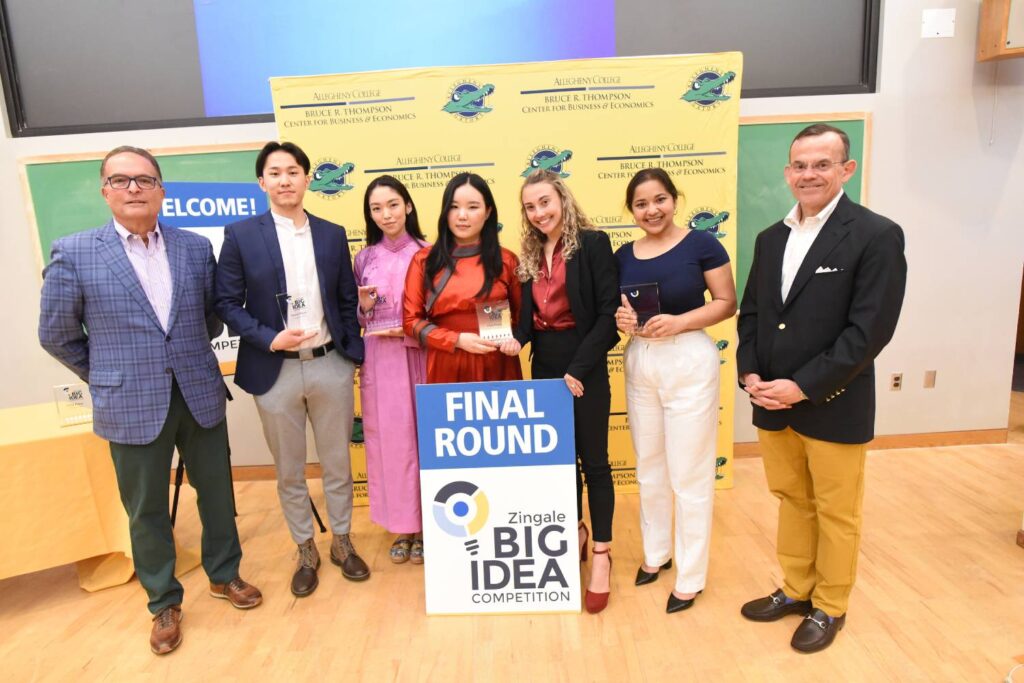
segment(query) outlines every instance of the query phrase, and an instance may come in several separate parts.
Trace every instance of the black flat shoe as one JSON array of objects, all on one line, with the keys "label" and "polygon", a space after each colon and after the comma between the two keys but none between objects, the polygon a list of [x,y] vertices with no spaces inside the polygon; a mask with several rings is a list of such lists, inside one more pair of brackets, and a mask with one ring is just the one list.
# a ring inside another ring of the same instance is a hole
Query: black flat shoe
[{"label": "black flat shoe", "polygon": [[[687,599],[681,599],[676,597],[675,594],[670,592],[668,599],[666,610],[666,613],[670,614],[686,610],[694,605],[696,598],[696,594],[693,598]],[[701,594],[703,592],[698,590],[697,595]]]},{"label": "black flat shoe", "polygon": [[654,572],[648,572],[643,569],[643,565],[638,569],[635,581],[635,585],[638,586],[646,585],[656,581],[661,570],[667,570],[672,568],[672,561],[670,558],[668,561],[659,567],[658,571]]},{"label": "black flat shoe", "polygon": [[814,653],[826,648],[834,641],[836,634],[845,626],[845,614],[831,619],[826,613],[819,609],[814,609],[804,619],[796,630],[791,641],[791,646],[796,650],[803,653]]}]

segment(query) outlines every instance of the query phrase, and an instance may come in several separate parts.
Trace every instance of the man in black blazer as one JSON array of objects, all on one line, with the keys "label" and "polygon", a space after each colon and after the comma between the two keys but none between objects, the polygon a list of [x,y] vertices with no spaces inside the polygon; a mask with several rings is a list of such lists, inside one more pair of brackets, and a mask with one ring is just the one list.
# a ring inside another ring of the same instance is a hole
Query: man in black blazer
[{"label": "man in black blazer", "polygon": [[290,586],[295,596],[306,596],[315,591],[320,557],[312,535],[314,531],[305,476],[307,417],[312,425],[320,464],[329,520],[333,535],[330,558],[351,581],[369,578],[369,568],[354,550],[349,536],[354,496],[349,451],[354,406],[353,381],[355,366],[362,363],[364,351],[356,315],[357,293],[345,229],[304,212],[303,197],[309,183],[310,160],[296,144],[270,142],[261,151],[256,160],[256,174],[272,208],[264,214],[227,226],[217,268],[215,308],[220,318],[241,337],[234,382],[253,395],[277,470],[279,500],[292,536],[299,548],[299,561]]},{"label": "man in black blazer", "polygon": [[854,582],[859,545],[866,445],[873,437],[875,406],[874,360],[894,334],[904,295],[906,276],[903,232],[897,224],[849,200],[841,189],[856,169],[856,161],[849,158],[849,140],[843,130],[817,123],[801,131],[792,142],[785,178],[798,203],[786,218],[759,234],[739,316],[737,361],[740,384],[750,396],[769,488],[780,501],[777,553],[784,575],[784,586],[771,595],[746,603],[740,612],[754,621],[772,621],[793,613],[805,616],[790,643],[798,651],[814,652],[828,647],[844,624],[849,595]]}]

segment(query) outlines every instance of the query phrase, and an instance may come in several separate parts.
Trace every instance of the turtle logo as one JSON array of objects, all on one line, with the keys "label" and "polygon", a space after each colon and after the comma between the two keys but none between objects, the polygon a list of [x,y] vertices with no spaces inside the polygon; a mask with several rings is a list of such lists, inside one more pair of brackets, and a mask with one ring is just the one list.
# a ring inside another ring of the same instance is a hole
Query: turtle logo
[{"label": "turtle logo", "polygon": [[[715,342],[716,347],[720,354],[729,346],[728,340],[721,339]],[[720,357],[720,365],[724,364],[727,362],[725,358]]]},{"label": "turtle logo", "polygon": [[495,86],[489,83],[479,86],[472,82],[463,82],[458,84],[452,89],[447,103],[443,106],[442,111],[452,114],[462,121],[470,121],[483,114],[490,113],[493,109],[485,104],[485,98],[494,92]]},{"label": "turtle logo", "polygon": [[308,190],[318,193],[327,198],[339,197],[342,193],[353,189],[352,185],[346,183],[346,176],[354,170],[354,164],[349,162],[341,163],[331,160],[323,160],[316,163]]},{"label": "turtle logo", "polygon": [[693,230],[707,232],[719,239],[726,237],[727,233],[721,230],[721,225],[730,218],[730,214],[726,211],[716,212],[713,208],[707,207],[700,207],[689,217],[688,227]]},{"label": "turtle logo", "polygon": [[543,146],[532,152],[525,170],[521,173],[521,177],[527,177],[536,170],[545,170],[557,173],[562,179],[570,177],[570,173],[565,170],[565,164],[572,158],[573,152],[567,149],[559,151],[555,148],[550,146]]},{"label": "turtle logo", "polygon": [[712,108],[720,102],[730,100],[731,96],[723,93],[725,86],[735,80],[737,74],[731,70],[721,74],[711,68],[704,68],[693,77],[689,89],[684,92],[681,99],[694,104],[700,108]]}]

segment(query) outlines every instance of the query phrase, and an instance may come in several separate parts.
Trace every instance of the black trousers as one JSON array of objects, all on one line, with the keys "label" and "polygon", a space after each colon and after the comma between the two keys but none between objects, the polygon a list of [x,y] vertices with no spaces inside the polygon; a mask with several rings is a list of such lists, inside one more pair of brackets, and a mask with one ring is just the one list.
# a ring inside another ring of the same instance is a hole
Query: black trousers
[{"label": "black trousers", "polygon": [[[610,405],[610,388],[606,358],[604,355],[587,376],[575,378],[584,385],[584,396],[574,399],[574,421],[577,462],[577,501],[578,519],[583,519],[582,502],[582,488],[586,482],[593,537],[594,542],[610,542],[612,538],[612,522],[614,510],[614,489],[608,453],[608,432]],[[579,344],[580,339],[577,329],[553,332],[533,331],[532,378],[537,379],[563,378]]]}]

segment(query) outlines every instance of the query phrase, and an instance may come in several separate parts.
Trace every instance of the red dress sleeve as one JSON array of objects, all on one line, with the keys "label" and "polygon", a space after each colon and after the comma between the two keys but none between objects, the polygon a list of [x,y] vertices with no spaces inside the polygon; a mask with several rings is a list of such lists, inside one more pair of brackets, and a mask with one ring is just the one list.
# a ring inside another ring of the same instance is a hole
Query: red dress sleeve
[{"label": "red dress sleeve", "polygon": [[407,271],[403,302],[403,329],[406,335],[419,343],[422,347],[449,352],[453,352],[459,336],[458,332],[439,327],[428,318],[426,311],[425,270],[427,256],[431,248],[427,247],[416,253]]}]

